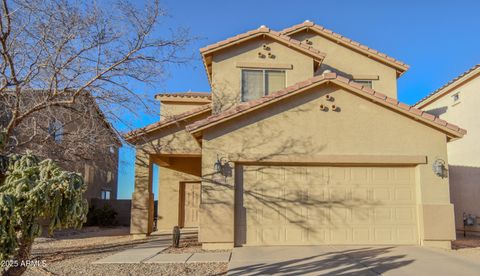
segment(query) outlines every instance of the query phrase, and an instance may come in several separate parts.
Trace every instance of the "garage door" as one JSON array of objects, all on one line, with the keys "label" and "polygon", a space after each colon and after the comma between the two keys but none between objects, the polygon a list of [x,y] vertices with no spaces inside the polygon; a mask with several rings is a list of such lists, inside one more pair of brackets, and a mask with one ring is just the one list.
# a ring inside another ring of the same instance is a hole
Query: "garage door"
[{"label": "garage door", "polygon": [[237,185],[236,244],[257,245],[369,244],[373,245],[388,244],[418,244],[418,239],[415,200],[414,171],[413,167],[305,167],[283,166],[243,166],[243,179],[238,179],[243,185]]}]

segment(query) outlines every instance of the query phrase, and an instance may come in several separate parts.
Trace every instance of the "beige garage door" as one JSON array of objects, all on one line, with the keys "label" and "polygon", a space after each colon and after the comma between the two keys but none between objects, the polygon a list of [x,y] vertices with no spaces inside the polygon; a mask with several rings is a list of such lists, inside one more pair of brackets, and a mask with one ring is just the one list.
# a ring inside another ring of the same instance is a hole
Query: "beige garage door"
[{"label": "beige garage door", "polygon": [[415,203],[414,169],[410,167],[304,167],[282,166],[243,166],[243,188],[240,184],[237,192],[236,243],[250,245],[352,244],[418,244],[416,208]]}]

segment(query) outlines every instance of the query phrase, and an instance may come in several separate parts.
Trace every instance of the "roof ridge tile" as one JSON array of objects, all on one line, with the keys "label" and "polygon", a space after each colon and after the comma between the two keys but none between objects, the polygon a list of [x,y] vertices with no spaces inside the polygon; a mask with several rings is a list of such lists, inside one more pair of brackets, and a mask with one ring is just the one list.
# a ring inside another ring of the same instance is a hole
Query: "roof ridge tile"
[{"label": "roof ridge tile", "polygon": [[401,61],[387,55],[377,50],[371,48],[358,42],[344,36],[331,30],[324,27],[313,22],[305,22],[300,24],[298,24],[284,29],[279,32],[284,34],[295,31],[304,27],[317,29],[319,31],[325,33],[334,37],[335,38],[345,42],[361,49],[365,50],[370,53],[374,54],[382,58],[399,66],[401,66],[404,71],[408,70],[409,66],[405,63]]}]

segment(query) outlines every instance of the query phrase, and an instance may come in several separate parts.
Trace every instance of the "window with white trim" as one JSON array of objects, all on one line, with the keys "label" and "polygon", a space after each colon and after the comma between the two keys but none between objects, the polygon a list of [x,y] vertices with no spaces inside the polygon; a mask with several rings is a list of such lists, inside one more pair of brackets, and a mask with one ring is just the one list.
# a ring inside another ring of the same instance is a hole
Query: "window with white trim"
[{"label": "window with white trim", "polygon": [[286,87],[286,77],[285,70],[257,69],[242,69],[242,91],[241,100],[245,102],[250,100],[257,99],[264,96],[282,89]]},{"label": "window with white trim", "polygon": [[111,199],[111,191],[109,190],[102,190],[101,193],[101,199],[107,200]]}]

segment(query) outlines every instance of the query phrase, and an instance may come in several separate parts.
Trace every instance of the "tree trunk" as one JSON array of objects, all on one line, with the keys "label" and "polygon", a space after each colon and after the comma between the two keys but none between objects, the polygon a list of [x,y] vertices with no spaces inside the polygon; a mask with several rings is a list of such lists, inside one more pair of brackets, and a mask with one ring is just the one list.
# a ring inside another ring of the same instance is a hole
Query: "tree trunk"
[{"label": "tree trunk", "polygon": [[22,239],[20,242],[20,244],[18,252],[14,259],[17,263],[17,265],[11,267],[4,272],[3,271],[3,276],[17,276],[21,275],[26,271],[27,267],[25,264],[25,261],[29,260],[31,249],[33,242],[33,241]]}]

